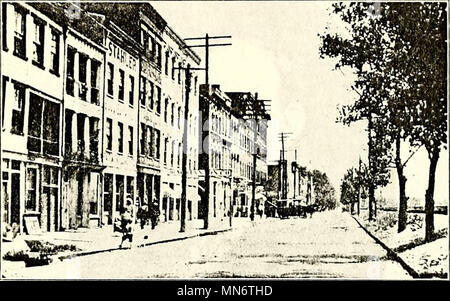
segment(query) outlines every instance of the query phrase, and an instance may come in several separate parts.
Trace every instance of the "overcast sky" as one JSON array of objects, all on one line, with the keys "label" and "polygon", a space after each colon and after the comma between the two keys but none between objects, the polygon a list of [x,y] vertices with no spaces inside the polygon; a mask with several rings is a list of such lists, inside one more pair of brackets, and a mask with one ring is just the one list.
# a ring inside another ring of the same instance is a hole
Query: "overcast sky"
[{"label": "overcast sky", "polygon": [[[320,59],[318,50],[320,43],[318,33],[323,33],[327,25],[340,32],[343,24],[334,16],[329,15],[330,2],[319,1],[305,2],[289,1],[285,2],[277,1],[259,2],[255,1],[179,1],[151,1],[152,5],[156,8],[178,35],[183,38],[210,35],[232,35],[232,46],[210,48],[210,84],[220,84],[222,91],[243,91],[258,92],[261,99],[270,99],[272,120],[269,124],[268,143],[268,160],[273,161],[279,159],[281,144],[276,136],[281,132],[293,132],[286,144],[290,156],[294,156],[294,149],[298,149],[298,160],[300,164],[326,172],[336,189],[347,168],[357,165],[359,154],[367,162],[367,134],[364,130],[366,123],[362,122],[349,127],[336,123],[337,109],[341,104],[351,103],[357,95],[349,91],[353,78],[351,70],[334,71],[333,67],[336,61],[329,59]],[[407,166],[407,192],[409,196],[423,199],[427,183],[428,161],[426,151],[419,151]],[[439,161],[436,188],[436,198],[438,203],[442,201],[448,202],[448,152],[443,152]],[[394,198],[398,196],[395,170],[392,177],[393,184],[383,191],[383,195]],[[204,52],[198,48],[194,48],[202,59],[203,64]]]}]

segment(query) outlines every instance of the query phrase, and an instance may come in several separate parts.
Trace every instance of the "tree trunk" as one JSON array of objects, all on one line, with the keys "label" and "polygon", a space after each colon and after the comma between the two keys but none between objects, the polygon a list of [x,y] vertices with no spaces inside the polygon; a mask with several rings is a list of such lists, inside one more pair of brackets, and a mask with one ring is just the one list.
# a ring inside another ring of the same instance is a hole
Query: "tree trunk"
[{"label": "tree trunk", "polygon": [[439,157],[439,149],[434,148],[431,154],[429,150],[430,163],[429,172],[428,187],[426,191],[425,198],[425,241],[429,242],[432,240],[434,232],[434,198],[435,180],[435,176],[436,168]]},{"label": "tree trunk", "polygon": [[406,183],[407,179],[404,175],[404,167],[401,161],[400,152],[401,145],[400,136],[396,137],[396,156],[395,161],[399,182],[399,200],[398,223],[398,233],[402,232],[406,228],[407,220],[407,203],[408,199],[406,196]]},{"label": "tree trunk", "polygon": [[374,183],[369,183],[368,193],[369,195],[369,221],[371,221],[375,220],[375,188],[373,184]]}]

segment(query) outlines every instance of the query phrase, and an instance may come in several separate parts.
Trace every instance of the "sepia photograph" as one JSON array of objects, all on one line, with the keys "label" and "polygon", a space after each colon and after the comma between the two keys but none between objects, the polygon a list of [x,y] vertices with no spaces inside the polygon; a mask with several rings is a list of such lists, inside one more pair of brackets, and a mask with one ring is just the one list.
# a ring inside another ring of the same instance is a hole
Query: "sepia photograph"
[{"label": "sepia photograph", "polygon": [[[223,279],[306,280],[448,280],[449,262],[448,37],[448,4],[443,1],[418,2],[244,1],[1,1],[1,235],[0,280],[219,280]],[[172,294],[208,297],[214,295],[271,295],[272,286],[223,286],[220,291],[183,285]]]}]

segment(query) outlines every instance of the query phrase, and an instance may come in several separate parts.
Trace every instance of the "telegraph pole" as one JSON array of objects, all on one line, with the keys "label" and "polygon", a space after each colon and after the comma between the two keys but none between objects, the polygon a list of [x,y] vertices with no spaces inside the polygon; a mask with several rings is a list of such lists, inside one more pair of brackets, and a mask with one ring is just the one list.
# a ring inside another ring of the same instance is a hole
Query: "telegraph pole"
[{"label": "telegraph pole", "polygon": [[282,148],[281,153],[281,157],[282,173],[281,178],[282,176],[281,191],[281,199],[286,199],[287,197],[287,163],[285,159],[285,151],[286,153],[284,142],[285,144],[285,139],[286,139],[293,133],[281,132],[279,137],[281,140]]},{"label": "telegraph pole", "polygon": [[[196,70],[205,70],[205,85],[209,86],[209,48],[212,47],[227,46],[231,46],[231,43],[220,43],[210,44],[210,40],[223,39],[229,39],[233,36],[209,36],[207,32],[204,37],[199,37],[187,38],[183,41],[203,41],[204,39],[204,44],[190,45],[185,45],[184,48],[205,48],[205,68],[196,68]],[[204,215],[204,229],[209,229],[209,211],[210,191],[209,186],[210,182],[210,178],[209,171],[210,173],[209,164],[209,148],[204,154],[206,158],[207,163],[207,167],[205,170],[205,186],[206,203]],[[201,135],[198,139],[202,139]],[[199,144],[203,146],[203,143]]]},{"label": "telegraph pole", "polygon": [[185,97],[184,120],[183,137],[182,141],[183,145],[182,164],[182,175],[181,184],[182,188],[181,197],[181,216],[180,232],[185,232],[186,219],[187,187],[187,153],[188,149],[187,145],[188,141],[188,129],[189,107],[189,96],[191,89],[191,73],[190,64],[188,64],[185,70]]}]

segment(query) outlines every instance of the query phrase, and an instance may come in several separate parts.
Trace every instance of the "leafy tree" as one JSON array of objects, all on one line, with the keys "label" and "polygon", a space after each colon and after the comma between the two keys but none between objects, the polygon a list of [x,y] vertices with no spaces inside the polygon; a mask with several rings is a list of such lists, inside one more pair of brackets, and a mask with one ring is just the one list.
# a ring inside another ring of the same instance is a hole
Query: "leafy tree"
[{"label": "leafy tree", "polygon": [[319,206],[319,210],[323,211],[324,210],[331,210],[336,208],[336,195],[334,187],[332,186],[326,173],[323,173],[318,170],[312,170],[315,199],[315,203]]},{"label": "leafy tree", "polygon": [[[398,231],[402,231],[406,225],[407,196],[405,192],[406,178],[403,171],[406,164],[418,148],[425,145],[430,161],[428,187],[425,195],[426,225],[426,240],[431,240],[434,229],[433,217],[434,205],[433,197],[436,167],[441,147],[445,147],[447,139],[447,105],[445,96],[446,90],[446,3],[386,3],[382,5],[380,13],[374,18],[369,3],[355,3],[345,4],[339,3],[333,5],[334,10],[349,27],[351,38],[346,38],[336,35],[326,34],[322,36],[321,56],[340,57],[336,69],[347,65],[355,70],[358,79],[352,87],[361,97],[352,105],[342,108],[341,121],[348,124],[367,117],[369,124],[369,168],[372,179],[369,183],[376,180],[375,176],[389,166],[389,159],[393,158],[399,179],[400,201]],[[415,149],[406,160],[402,160],[399,153],[403,141],[407,141]],[[372,129],[383,144],[375,153],[375,158],[371,158],[374,153],[373,148],[377,143],[373,144]],[[373,190],[369,184],[369,198],[373,197]],[[393,143],[396,152],[391,153],[390,147]],[[376,159],[380,153],[384,157],[381,161]]]}]

